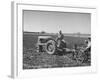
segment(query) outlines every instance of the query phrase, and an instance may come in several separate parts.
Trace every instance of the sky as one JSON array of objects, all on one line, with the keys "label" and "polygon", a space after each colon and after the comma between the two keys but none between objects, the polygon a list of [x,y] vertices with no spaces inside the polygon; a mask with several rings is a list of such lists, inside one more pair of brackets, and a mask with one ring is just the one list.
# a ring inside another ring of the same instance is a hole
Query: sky
[{"label": "sky", "polygon": [[23,13],[23,17],[24,25],[23,23],[24,31],[35,32],[39,32],[44,31],[50,33],[56,33],[60,30],[62,30],[63,33],[76,33],[78,32],[86,34],[90,34],[91,32],[91,14],[87,13],[83,13],[67,12],[62,12],[46,11],[40,11],[28,10],[24,10]]}]

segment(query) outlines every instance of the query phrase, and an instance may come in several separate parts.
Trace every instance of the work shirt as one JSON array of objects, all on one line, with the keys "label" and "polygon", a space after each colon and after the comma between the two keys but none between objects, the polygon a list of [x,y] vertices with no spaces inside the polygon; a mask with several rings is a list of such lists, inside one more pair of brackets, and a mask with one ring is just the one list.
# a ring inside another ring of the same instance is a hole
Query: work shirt
[{"label": "work shirt", "polygon": [[66,42],[63,40],[57,40],[57,47],[61,49],[66,48]]},{"label": "work shirt", "polygon": [[88,40],[87,48],[90,48],[91,46],[91,42],[89,41]]}]

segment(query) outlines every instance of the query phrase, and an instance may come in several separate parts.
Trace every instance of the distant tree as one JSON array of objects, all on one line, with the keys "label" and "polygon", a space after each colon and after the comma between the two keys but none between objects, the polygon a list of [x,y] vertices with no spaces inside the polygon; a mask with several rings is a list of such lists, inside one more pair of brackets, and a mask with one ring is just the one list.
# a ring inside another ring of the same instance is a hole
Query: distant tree
[{"label": "distant tree", "polygon": [[47,33],[45,31],[41,31],[42,35],[43,34]]},{"label": "distant tree", "polygon": [[77,36],[79,36],[80,38],[81,33],[79,32],[77,32]]}]

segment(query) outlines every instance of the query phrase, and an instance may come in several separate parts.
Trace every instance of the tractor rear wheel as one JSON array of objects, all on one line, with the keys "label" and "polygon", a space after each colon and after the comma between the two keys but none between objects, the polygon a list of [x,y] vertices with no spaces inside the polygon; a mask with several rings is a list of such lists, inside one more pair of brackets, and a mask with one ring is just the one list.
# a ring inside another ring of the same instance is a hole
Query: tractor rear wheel
[{"label": "tractor rear wheel", "polygon": [[48,54],[54,54],[56,51],[56,44],[55,40],[48,40],[46,44],[45,49]]}]

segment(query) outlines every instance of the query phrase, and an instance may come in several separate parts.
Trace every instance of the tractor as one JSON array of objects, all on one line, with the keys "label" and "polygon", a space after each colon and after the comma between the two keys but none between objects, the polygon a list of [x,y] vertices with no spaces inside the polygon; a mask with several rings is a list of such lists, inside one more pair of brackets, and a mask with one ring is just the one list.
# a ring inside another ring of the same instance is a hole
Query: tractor
[{"label": "tractor", "polygon": [[[68,48],[65,49],[57,47],[57,41],[50,36],[40,36],[38,37],[37,46],[37,52],[45,52],[49,54],[63,53],[68,52],[73,52],[73,50],[71,49],[66,49]],[[66,46],[66,43],[63,44]]]}]

